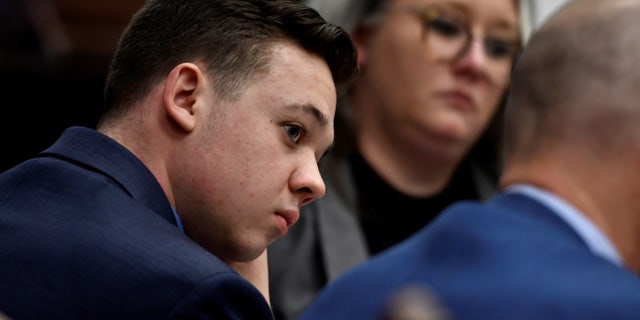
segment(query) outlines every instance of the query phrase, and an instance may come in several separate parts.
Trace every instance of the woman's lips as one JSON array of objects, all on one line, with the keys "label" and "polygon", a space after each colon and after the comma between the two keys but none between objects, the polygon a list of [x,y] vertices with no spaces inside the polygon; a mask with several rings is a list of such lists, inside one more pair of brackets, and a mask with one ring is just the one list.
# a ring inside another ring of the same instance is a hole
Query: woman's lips
[{"label": "woman's lips", "polygon": [[456,90],[452,90],[444,93],[442,95],[447,102],[449,104],[460,110],[465,111],[471,111],[475,109],[475,103],[471,95],[463,91]]}]

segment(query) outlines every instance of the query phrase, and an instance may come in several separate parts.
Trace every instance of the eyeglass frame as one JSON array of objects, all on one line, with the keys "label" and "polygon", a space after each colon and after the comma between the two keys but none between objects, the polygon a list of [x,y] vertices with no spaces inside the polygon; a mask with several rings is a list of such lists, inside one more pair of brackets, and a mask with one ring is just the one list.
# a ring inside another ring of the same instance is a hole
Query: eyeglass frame
[{"label": "eyeglass frame", "polygon": [[[381,19],[383,15],[389,12],[399,12],[412,14],[420,20],[423,33],[422,40],[426,41],[429,32],[432,28],[431,24],[434,20],[442,18],[444,11],[441,6],[435,5],[430,5],[425,7],[407,6],[389,6],[385,7],[376,14],[365,19],[365,25],[373,26]],[[458,52],[451,57],[451,61],[457,61],[468,52],[473,42],[477,37],[471,30],[468,24],[456,20],[450,22],[460,28],[460,30],[466,34],[465,44],[460,48]],[[514,41],[505,41],[505,44],[509,51],[508,57],[511,65],[522,49],[522,45],[519,39]],[[486,55],[491,56],[487,48],[487,39],[483,36],[483,48]],[[494,58],[493,60],[498,60]]]}]

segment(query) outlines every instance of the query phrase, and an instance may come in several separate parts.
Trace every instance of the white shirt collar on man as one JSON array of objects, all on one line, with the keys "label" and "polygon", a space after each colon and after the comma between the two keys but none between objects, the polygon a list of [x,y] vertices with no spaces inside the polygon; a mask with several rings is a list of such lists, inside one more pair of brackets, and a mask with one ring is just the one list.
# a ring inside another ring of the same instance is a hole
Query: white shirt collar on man
[{"label": "white shirt collar on man", "polygon": [[504,192],[511,192],[523,194],[538,201],[549,208],[574,229],[587,245],[593,253],[606,259],[619,266],[622,266],[622,260],[619,253],[604,233],[592,222],[576,208],[556,195],[550,192],[529,184],[516,184],[507,188]]}]

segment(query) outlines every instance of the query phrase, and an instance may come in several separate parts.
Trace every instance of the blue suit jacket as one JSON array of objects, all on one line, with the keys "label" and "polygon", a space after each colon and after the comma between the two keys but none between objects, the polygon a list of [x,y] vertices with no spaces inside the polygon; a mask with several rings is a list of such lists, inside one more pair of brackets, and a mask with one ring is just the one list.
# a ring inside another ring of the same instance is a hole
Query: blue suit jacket
[{"label": "blue suit jacket", "polygon": [[515,194],[500,194],[486,204],[471,202],[458,203],[448,209],[434,222],[401,244],[352,269],[329,285],[305,311],[301,319],[379,319],[392,292],[411,284],[420,284],[437,295],[440,303],[455,320],[474,319],[633,319],[640,320],[640,281],[636,275],[594,254],[571,228],[551,211],[527,196]]},{"label": "blue suit jacket", "polygon": [[0,174],[0,311],[17,320],[26,319],[272,319],[271,310],[259,291],[216,257],[205,250],[178,230],[170,204],[154,176],[133,154],[114,141],[92,129],[76,127],[66,130],[56,143],[37,157]]}]

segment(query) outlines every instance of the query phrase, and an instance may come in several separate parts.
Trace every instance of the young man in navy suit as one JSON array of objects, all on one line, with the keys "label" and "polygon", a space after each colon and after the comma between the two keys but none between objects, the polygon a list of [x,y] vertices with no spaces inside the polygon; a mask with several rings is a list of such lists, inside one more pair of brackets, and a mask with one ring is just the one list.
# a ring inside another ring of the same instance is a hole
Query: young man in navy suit
[{"label": "young man in navy suit", "polygon": [[435,222],[407,240],[348,272],[330,284],[305,311],[301,319],[398,319],[393,312],[403,312],[388,305],[401,292],[418,288],[435,299],[446,312],[437,316],[449,319],[640,319],[640,144],[640,41],[640,0],[581,0],[568,3],[534,34],[516,63],[506,109],[506,167],[501,179],[501,192],[487,202],[467,201],[457,203],[445,210]]},{"label": "young man in navy suit", "polygon": [[336,99],[358,76],[356,52],[347,32],[326,22],[316,12],[294,0],[154,0],[146,2],[125,30],[109,69],[105,90],[105,112],[96,128],[69,127],[53,145],[38,156],[0,174],[0,310],[15,319],[272,319],[268,301],[266,246],[282,236],[298,220],[300,207],[324,195],[325,187],[316,164],[332,144]]}]

